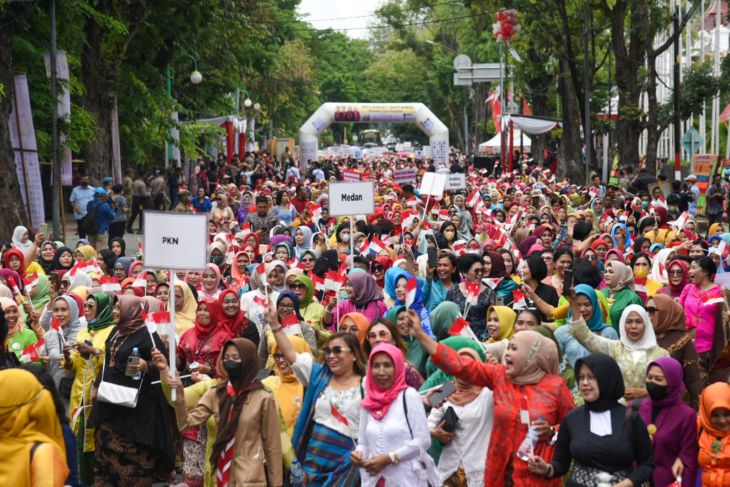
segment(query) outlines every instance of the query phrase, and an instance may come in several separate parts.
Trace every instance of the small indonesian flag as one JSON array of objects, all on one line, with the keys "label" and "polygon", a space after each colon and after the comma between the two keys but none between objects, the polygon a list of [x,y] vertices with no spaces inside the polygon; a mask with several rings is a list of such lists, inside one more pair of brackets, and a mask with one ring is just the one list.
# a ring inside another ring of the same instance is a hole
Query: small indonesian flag
[{"label": "small indonesian flag", "polygon": [[519,289],[515,289],[513,292],[513,309],[519,309],[526,308],[527,306],[526,298],[523,291]]},{"label": "small indonesian flag", "polygon": [[13,277],[11,277],[7,280],[9,285],[12,290],[13,294],[22,298],[22,296],[19,288],[17,283]]},{"label": "small indonesian flag", "polygon": [[267,307],[267,303],[265,299],[265,298],[262,297],[257,295],[253,298],[254,303],[255,303],[260,306],[265,308]]},{"label": "small indonesian flag", "polygon": [[289,336],[302,334],[300,321],[295,314],[290,314],[283,317],[281,321],[281,324],[284,329],[284,332]]},{"label": "small indonesian flag", "polygon": [[454,322],[448,331],[448,334],[452,336],[461,336],[463,331],[470,326],[468,321],[467,321],[462,317],[458,317]]},{"label": "small indonesian flag", "polygon": [[36,343],[30,345],[24,349],[20,358],[20,361],[24,363],[28,363],[40,360],[41,351],[44,346],[44,339],[40,338]]},{"label": "small indonesian flag", "polygon": [[447,209],[443,209],[439,211],[439,220],[448,221],[450,218],[449,210]]},{"label": "small indonesian flag", "polygon": [[268,284],[267,280],[266,265],[265,263],[260,263],[262,264],[257,265],[255,269],[255,273],[259,276],[259,278],[264,285],[265,286],[269,285]]},{"label": "small indonesian flag", "polygon": [[60,320],[56,317],[54,316],[51,321],[51,328],[56,331],[60,331],[61,329],[61,325]]},{"label": "small indonesian flag", "polygon": [[307,208],[310,212],[312,216],[312,219],[316,221],[320,219],[322,214],[322,210],[321,206],[311,202],[307,204]]},{"label": "small indonesian flag", "polygon": [[241,226],[240,230],[243,232],[250,233],[251,229],[250,225],[249,223],[245,223]]},{"label": "small indonesian flag", "polygon": [[361,245],[359,246],[358,250],[360,254],[364,254],[368,252],[369,251],[370,243],[366,236]]},{"label": "small indonesian flag", "polygon": [[153,333],[157,332],[160,336],[165,336],[169,335],[171,327],[170,328],[171,320],[170,312],[166,311],[160,311],[152,313],[141,313],[145,319],[145,322],[148,329],[149,333]]},{"label": "small indonesian flag", "polygon": [[477,304],[481,288],[479,282],[466,282],[465,285],[467,291],[466,302],[472,306]]},{"label": "small indonesian flag", "polygon": [[463,240],[457,240],[453,245],[454,252],[460,256],[467,252],[466,251],[467,242]]},{"label": "small indonesian flag", "polygon": [[489,287],[493,290],[497,287],[502,280],[502,278],[484,278],[483,280],[482,278],[482,283]]},{"label": "small indonesian flag", "polygon": [[133,287],[139,287],[146,288],[147,284],[146,275],[141,273],[133,282],[131,285]]},{"label": "small indonesian flag", "polygon": [[410,211],[403,211],[402,214],[402,227],[412,229],[415,225],[415,220],[418,219],[418,214]]},{"label": "small indonesian flag", "polygon": [[704,305],[709,305],[723,303],[724,299],[721,289],[717,287],[710,290],[700,297],[700,302]]},{"label": "small indonesian flag", "polygon": [[475,207],[478,203],[478,202],[483,200],[478,190],[475,190],[468,196],[467,201],[467,205],[470,207]]},{"label": "small indonesian flag", "polygon": [[100,283],[102,292],[121,292],[121,285],[118,279],[114,277],[109,277],[105,276],[100,278]]},{"label": "small indonesian flag", "polygon": [[405,304],[406,308],[411,308],[411,307],[415,301],[418,289],[418,282],[416,277],[411,277],[406,284],[406,289]]},{"label": "small indonesian flag", "polygon": [[315,274],[312,274],[311,279],[313,283],[315,291],[323,291],[325,290],[324,279],[320,277]]},{"label": "small indonesian flag", "polygon": [[333,403],[331,403],[330,411],[332,416],[338,421],[344,425],[349,427],[349,423],[346,417],[340,413]]},{"label": "small indonesian flag", "polygon": [[419,199],[414,196],[414,197],[409,198],[406,202],[406,206],[410,207],[414,207],[418,205],[419,203]]},{"label": "small indonesian flag", "polygon": [[37,272],[26,276],[23,280],[26,291],[28,292],[38,283],[39,279]]},{"label": "small indonesian flag", "polygon": [[324,282],[324,290],[329,291],[339,292],[341,287],[344,283],[346,279],[339,272],[330,270],[326,272]]},{"label": "small indonesian flag", "polygon": [[138,251],[139,255],[144,255],[144,247],[142,241],[138,242]]}]

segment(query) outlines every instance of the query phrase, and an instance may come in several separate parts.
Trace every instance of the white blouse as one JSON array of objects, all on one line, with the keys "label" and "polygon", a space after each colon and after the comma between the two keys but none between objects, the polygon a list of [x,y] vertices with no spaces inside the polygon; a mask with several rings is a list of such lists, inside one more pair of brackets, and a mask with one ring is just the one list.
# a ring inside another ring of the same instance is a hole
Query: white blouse
[{"label": "white blouse", "polygon": [[[343,391],[337,391],[327,385],[320,396],[316,401],[313,419],[317,423],[336,431],[341,434],[357,440],[359,432],[359,427],[361,408],[360,402],[364,396],[364,387],[362,383],[357,386]],[[295,362],[291,364],[292,370],[297,379],[305,388],[309,386],[314,359],[310,353],[298,353]],[[333,416],[332,411],[333,406],[346,420],[347,424]]]},{"label": "white blouse", "polygon": [[485,387],[482,391],[472,402],[462,405],[453,404],[447,400],[440,408],[433,408],[428,418],[428,428],[436,428],[441,423],[447,408],[451,406],[459,419],[452,441],[442,449],[437,469],[440,478],[439,485],[441,485],[462,465],[466,475],[468,487],[480,487],[484,485],[485,462],[492,429],[494,405],[493,394],[491,390]]},{"label": "white blouse", "polygon": [[[414,389],[409,387],[394,400],[385,416],[380,420],[375,419],[368,410],[362,409],[360,419],[359,443],[356,449],[367,460],[383,454],[397,453],[399,463],[388,465],[377,476],[370,476],[364,469],[360,469],[363,487],[375,486],[380,477],[384,477],[386,485],[415,487],[437,485],[438,477],[433,461],[427,451],[431,443],[431,439],[426,414],[418,392]],[[404,409],[404,394],[407,408],[407,418]]]}]

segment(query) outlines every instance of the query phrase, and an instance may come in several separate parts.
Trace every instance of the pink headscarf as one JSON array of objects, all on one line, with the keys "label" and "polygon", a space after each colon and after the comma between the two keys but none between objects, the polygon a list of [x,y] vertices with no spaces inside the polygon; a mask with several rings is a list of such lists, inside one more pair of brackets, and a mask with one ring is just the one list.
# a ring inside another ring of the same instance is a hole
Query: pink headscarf
[{"label": "pink headscarf", "polygon": [[202,282],[202,277],[201,282],[200,289],[198,289],[199,296],[209,299],[217,300],[220,290],[218,287],[221,281],[221,272],[218,266],[212,263],[208,263],[206,267],[206,271],[210,270],[214,272],[217,278],[215,287],[211,290],[206,289]]},{"label": "pink headscarf", "polygon": [[382,390],[374,380],[371,371],[366,376],[366,386],[367,395],[361,402],[362,407],[370,412],[373,417],[377,420],[381,420],[386,416],[389,409],[393,402],[399,395],[404,390],[408,387],[405,381],[405,363],[403,353],[396,346],[386,343],[381,343],[372,349],[369,359],[368,370],[372,367],[373,358],[380,353],[384,353],[388,355],[393,362],[395,369],[395,373],[392,385],[388,389]]}]

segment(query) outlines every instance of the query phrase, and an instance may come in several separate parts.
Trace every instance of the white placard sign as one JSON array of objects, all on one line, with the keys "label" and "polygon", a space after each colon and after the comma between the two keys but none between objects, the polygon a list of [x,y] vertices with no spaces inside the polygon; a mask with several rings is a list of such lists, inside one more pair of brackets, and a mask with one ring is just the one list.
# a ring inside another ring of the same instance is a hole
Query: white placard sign
[{"label": "white placard sign", "polygon": [[456,173],[454,174],[449,174],[447,182],[445,188],[447,190],[457,190],[466,189],[466,181],[464,173]]},{"label": "white placard sign", "polygon": [[440,198],[443,196],[443,192],[445,188],[447,180],[447,175],[427,172],[424,175],[421,182],[420,191],[421,195],[428,195]]},{"label": "white placard sign", "polygon": [[394,179],[397,183],[401,184],[408,183],[415,183],[417,179],[417,168],[404,168],[394,170]]},{"label": "white placard sign", "polygon": [[208,214],[187,214],[166,212],[144,211],[144,263],[145,267],[181,270],[201,270],[205,268],[208,262]]},{"label": "white placard sign", "polygon": [[371,180],[367,182],[340,182],[330,183],[329,188],[329,211],[331,216],[336,216],[369,215],[374,213],[374,184]]}]

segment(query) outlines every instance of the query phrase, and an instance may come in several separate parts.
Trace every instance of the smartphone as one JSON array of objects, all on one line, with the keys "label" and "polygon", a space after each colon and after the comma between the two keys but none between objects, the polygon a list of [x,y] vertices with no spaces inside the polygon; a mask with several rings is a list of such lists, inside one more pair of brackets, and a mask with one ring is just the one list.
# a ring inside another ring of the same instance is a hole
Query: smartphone
[{"label": "smartphone", "polygon": [[569,269],[564,272],[563,285],[563,290],[562,294],[565,296],[569,295],[573,282],[573,274],[572,269]]},{"label": "smartphone", "polygon": [[431,268],[435,268],[437,264],[437,249],[434,247],[429,247],[427,248],[428,260],[428,267]]},{"label": "smartphone", "polygon": [[440,389],[429,397],[429,403],[432,407],[436,407],[439,404],[455,391],[456,387],[455,382],[451,381],[446,381],[448,382],[443,383]]},{"label": "smartphone", "polygon": [[46,237],[48,237],[48,227],[47,223],[44,222],[39,225],[39,227],[38,232],[42,234]]}]

